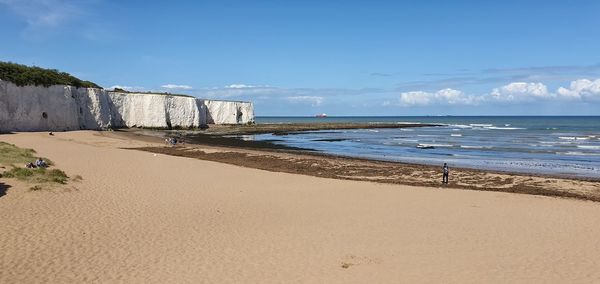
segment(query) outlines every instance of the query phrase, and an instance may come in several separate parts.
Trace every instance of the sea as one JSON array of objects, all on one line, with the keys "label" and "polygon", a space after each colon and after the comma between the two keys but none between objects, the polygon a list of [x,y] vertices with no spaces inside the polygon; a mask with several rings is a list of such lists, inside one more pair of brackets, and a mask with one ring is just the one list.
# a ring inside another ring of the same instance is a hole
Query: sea
[{"label": "sea", "polygon": [[247,140],[265,141],[288,146],[298,147],[329,154],[378,160],[403,162],[441,166],[446,162],[451,167],[459,167],[514,172],[600,178],[600,116],[418,116],[372,117],[359,117],[256,117],[256,123],[331,123],[335,122],[362,123],[414,123],[437,124],[441,126],[409,128],[333,130],[311,131],[285,135],[261,134],[240,137]]}]

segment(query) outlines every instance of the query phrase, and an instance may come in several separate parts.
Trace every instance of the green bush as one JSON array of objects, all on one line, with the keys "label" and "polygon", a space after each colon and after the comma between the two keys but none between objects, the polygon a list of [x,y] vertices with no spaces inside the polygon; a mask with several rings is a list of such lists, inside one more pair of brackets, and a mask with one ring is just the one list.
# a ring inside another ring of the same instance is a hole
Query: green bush
[{"label": "green bush", "polygon": [[61,72],[54,69],[46,69],[33,66],[34,67],[8,62],[0,62],[0,80],[9,81],[19,86],[31,85],[48,87],[52,85],[68,85],[77,87],[92,88],[102,88],[93,82],[81,80],[65,72]]}]

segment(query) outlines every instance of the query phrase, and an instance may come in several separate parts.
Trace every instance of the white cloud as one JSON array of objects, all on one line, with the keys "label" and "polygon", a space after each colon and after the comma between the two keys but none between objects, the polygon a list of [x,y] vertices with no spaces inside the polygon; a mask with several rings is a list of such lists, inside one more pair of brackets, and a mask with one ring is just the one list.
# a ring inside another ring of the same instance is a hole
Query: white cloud
[{"label": "white cloud", "polygon": [[[571,82],[570,88],[560,88],[554,92],[549,91],[547,86],[538,82],[514,82],[493,89],[489,92],[482,94],[469,94],[460,90],[448,88],[432,92],[418,90],[414,91],[398,93],[389,89],[363,89],[309,88],[283,88],[264,85],[232,84],[224,87],[194,88],[190,86],[170,84],[161,86],[165,88],[174,88],[187,89],[193,95],[200,98],[217,99],[228,99],[262,101],[282,102],[315,106],[320,106],[326,101],[364,102],[368,98],[372,98],[371,102],[375,102],[379,106],[425,106],[436,105],[441,106],[445,105],[466,106],[504,104],[517,104],[538,101],[564,100],[570,98],[585,100],[598,99],[600,102],[600,79],[594,81],[583,79]],[[138,90],[143,90],[142,87],[125,87],[125,89]]]},{"label": "white cloud", "polygon": [[127,86],[115,85],[108,88],[111,89],[117,89],[115,88],[122,89],[128,91],[134,92],[139,91],[139,92],[146,91],[147,91],[144,87],[136,86]]},{"label": "white cloud", "polygon": [[553,97],[556,95],[549,93],[547,88],[543,83],[539,83],[515,82],[498,88],[493,89],[490,95],[492,100],[504,102],[522,102],[533,101],[541,99],[548,99]]},{"label": "white cloud", "polygon": [[319,96],[290,96],[292,97],[287,97],[287,100],[293,103],[308,103],[312,105],[310,106],[320,106],[324,100],[324,98]]},{"label": "white cloud", "polygon": [[468,105],[477,104],[480,99],[478,97],[465,95],[462,91],[446,88],[448,89],[443,89],[436,92],[428,92],[420,91],[404,92],[400,94],[400,106],[415,106],[438,105],[448,104],[449,105]]},{"label": "white cloud", "polygon": [[283,89],[272,87],[247,86],[242,88],[238,87],[236,88],[232,88],[229,86],[224,87],[204,88],[193,90],[198,97],[215,98],[247,97],[270,96],[285,92],[285,89]]},{"label": "white cloud", "polygon": [[29,26],[34,28],[45,27],[56,27],[68,21],[72,17],[80,14],[80,10],[72,1],[56,0],[0,0],[0,4],[7,6],[12,12],[21,17],[22,17]]},{"label": "white cloud", "polygon": [[[440,105],[471,105],[500,103],[509,104],[515,104],[540,101],[566,100],[564,99],[587,101],[600,101],[600,79],[593,80],[585,79],[580,79],[571,82],[569,88],[561,87],[555,92],[548,91],[548,87],[542,83],[536,82],[514,82],[494,89],[489,93],[478,96],[464,94],[462,91],[451,89],[443,89],[436,92],[414,91],[400,93],[399,106],[417,106]],[[391,105],[390,101],[384,101],[383,106]]]},{"label": "white cloud", "polygon": [[49,32],[57,30],[61,27],[71,22],[81,19],[84,12],[84,7],[88,1],[58,0],[0,0],[0,8],[4,6],[24,21],[27,27],[22,31],[22,35],[26,38],[33,40],[38,40],[43,38],[50,37]]},{"label": "white cloud", "polygon": [[119,38],[120,33],[115,23],[110,21],[103,17],[97,17],[97,12],[101,6],[105,4],[103,0],[0,0],[0,10],[6,10],[17,16],[17,18],[24,26],[21,31],[21,35],[24,39],[36,42],[54,38],[56,34],[67,33],[70,37],[81,38],[86,40],[107,42]]},{"label": "white cloud", "polygon": [[338,98],[341,100],[359,100],[363,99],[367,96],[385,93],[393,95],[393,91],[373,88],[355,89],[329,88],[286,88],[267,85],[232,84],[227,86],[221,87],[195,88],[191,91],[194,96],[201,98],[229,99],[234,98],[238,100],[281,100],[290,102],[289,97],[315,97],[326,98]]},{"label": "white cloud", "polygon": [[166,85],[162,85],[161,88],[170,89],[174,89],[189,90],[194,88],[188,85],[184,85],[168,84],[164,84]]},{"label": "white cloud", "polygon": [[586,79],[580,79],[571,82],[569,88],[560,87],[557,91],[558,96],[563,98],[587,100],[600,100],[600,78],[593,81]]},{"label": "white cloud", "polygon": [[269,87],[268,85],[264,86],[255,85],[237,84],[233,84],[226,86],[223,88],[230,89],[243,89],[258,88],[262,88]]}]

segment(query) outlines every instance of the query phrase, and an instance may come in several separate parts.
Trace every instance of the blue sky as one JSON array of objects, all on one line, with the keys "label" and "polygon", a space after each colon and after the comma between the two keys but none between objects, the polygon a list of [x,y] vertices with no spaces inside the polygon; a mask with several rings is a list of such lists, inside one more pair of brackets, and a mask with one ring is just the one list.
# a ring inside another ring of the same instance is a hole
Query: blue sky
[{"label": "blue sky", "polygon": [[175,1],[35,0],[0,0],[0,60],[58,69],[95,82],[106,88],[120,86],[134,90],[157,91],[191,94],[199,97],[254,101],[257,115],[313,115],[319,113],[334,115],[481,115],[600,114],[600,1],[284,1]]}]

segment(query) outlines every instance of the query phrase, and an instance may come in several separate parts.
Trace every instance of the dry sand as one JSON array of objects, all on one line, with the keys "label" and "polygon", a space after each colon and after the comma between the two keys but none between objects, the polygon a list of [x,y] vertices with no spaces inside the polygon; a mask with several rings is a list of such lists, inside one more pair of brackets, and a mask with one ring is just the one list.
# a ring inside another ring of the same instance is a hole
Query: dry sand
[{"label": "dry sand", "polygon": [[585,201],[505,193],[431,188],[330,179],[264,171],[200,160],[120,149],[124,147],[150,146],[152,143],[118,139],[102,133],[82,131],[48,135],[44,133],[26,133],[0,136],[0,140],[37,150],[40,155],[51,159],[71,176],[81,175],[83,180],[53,190],[30,192],[27,186],[4,178],[0,182],[11,186],[0,200],[0,283],[65,282],[186,283],[293,283],[504,282],[600,282],[600,203]]}]

